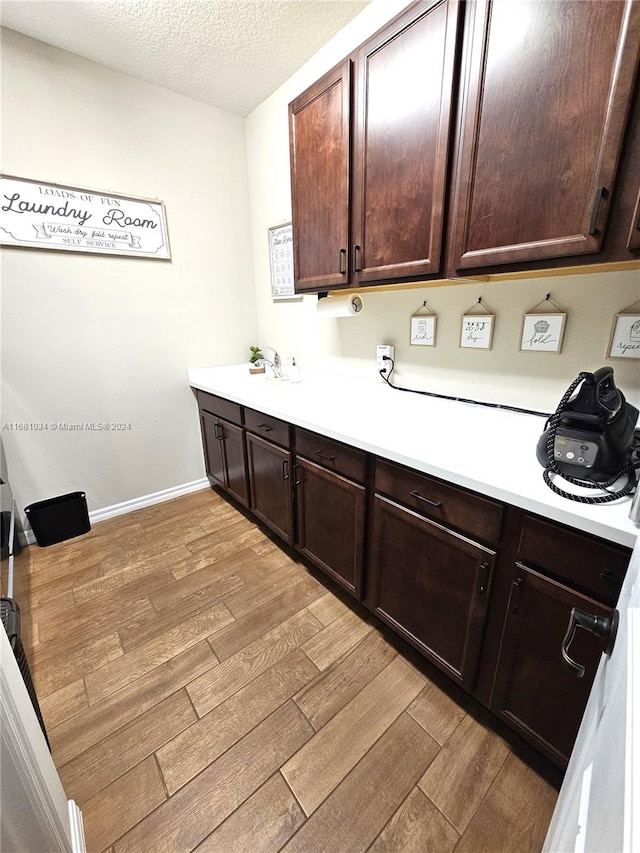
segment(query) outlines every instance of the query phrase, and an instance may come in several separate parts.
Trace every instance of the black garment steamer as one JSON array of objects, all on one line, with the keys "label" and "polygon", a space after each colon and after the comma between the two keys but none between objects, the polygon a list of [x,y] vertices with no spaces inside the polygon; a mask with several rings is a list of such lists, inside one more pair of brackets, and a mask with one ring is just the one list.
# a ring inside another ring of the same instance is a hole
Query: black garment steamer
[{"label": "black garment steamer", "polygon": [[[614,383],[612,367],[602,367],[594,373],[582,372],[571,384],[561,399],[555,412],[548,420],[537,446],[537,459],[544,468],[543,476],[546,483],[555,493],[572,500],[590,504],[606,503],[632,494],[636,487],[636,469],[640,464],[634,438],[634,432],[639,413],[637,409],[626,401],[624,396]],[[592,497],[569,493],[558,487],[551,479],[552,473],[561,476],[568,482],[579,486],[604,490],[605,494]],[[610,487],[625,475],[628,482],[616,491],[610,491]],[[579,385],[579,391],[572,397]]]}]

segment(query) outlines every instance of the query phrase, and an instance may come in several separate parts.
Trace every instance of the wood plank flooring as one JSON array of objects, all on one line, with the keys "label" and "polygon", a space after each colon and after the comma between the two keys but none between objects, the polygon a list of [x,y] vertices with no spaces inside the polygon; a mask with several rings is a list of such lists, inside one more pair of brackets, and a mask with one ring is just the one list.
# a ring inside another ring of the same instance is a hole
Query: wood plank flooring
[{"label": "wood plank flooring", "polygon": [[281,547],[250,518],[210,489],[98,524],[84,536],[46,548],[29,547],[17,558],[15,595],[21,606],[22,632],[55,761],[67,793],[82,808],[88,853],[211,853],[274,853],[278,850],[395,853],[463,853],[540,851],[557,795],[558,774],[355,603]]}]

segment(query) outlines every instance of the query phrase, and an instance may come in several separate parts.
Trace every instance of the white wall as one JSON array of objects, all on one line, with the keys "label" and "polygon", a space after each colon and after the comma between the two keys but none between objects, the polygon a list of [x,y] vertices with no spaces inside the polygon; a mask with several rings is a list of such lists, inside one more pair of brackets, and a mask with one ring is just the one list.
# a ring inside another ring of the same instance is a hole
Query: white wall
[{"label": "white wall", "polygon": [[86,490],[90,509],[97,509],[199,479],[204,471],[195,403],[186,381],[188,366],[244,361],[258,334],[253,286],[244,120],[4,29],[2,35],[2,171],[9,174],[129,195],[163,199],[166,206],[172,261],[164,261],[6,248],[2,254],[2,423],[130,422],[130,432],[1,431],[19,508],[34,501],[80,489]]},{"label": "white wall", "polygon": [[[605,356],[614,315],[640,298],[640,274],[638,270],[479,284],[451,285],[383,293],[363,288],[364,312],[356,318],[326,320],[315,317],[316,296],[288,303],[273,302],[270,297],[267,227],[291,218],[287,103],[337,63],[407,4],[388,0],[373,0],[370,6],[247,118],[247,142],[252,218],[256,293],[260,342],[273,344],[284,354],[297,355],[300,365],[375,379],[375,345],[390,342],[396,345],[396,382],[416,388],[549,411],[553,410],[564,390],[581,370],[594,370],[607,363]],[[518,353],[522,316],[550,293],[552,300],[569,313],[561,354]],[[497,315],[493,346],[490,352],[459,349],[460,316],[481,297]],[[436,348],[409,346],[409,318],[426,298],[439,318]],[[614,368],[616,381],[629,400],[640,406],[640,372],[638,361],[617,359],[609,362]]]}]

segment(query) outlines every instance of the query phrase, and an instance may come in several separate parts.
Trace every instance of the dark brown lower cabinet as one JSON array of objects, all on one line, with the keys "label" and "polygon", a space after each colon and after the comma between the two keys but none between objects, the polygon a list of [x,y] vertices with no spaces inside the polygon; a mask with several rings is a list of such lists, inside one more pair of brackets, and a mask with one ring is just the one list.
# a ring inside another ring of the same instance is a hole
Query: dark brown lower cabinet
[{"label": "dark brown lower cabinet", "polygon": [[611,615],[610,609],[590,598],[521,564],[517,564],[508,606],[490,709],[508,723],[561,767],[566,766],[579,726],[603,648],[603,643],[593,634],[578,629],[570,648],[570,657],[587,668],[584,677],[579,679],[568,671],[561,658],[561,647],[573,607],[602,616]]},{"label": "dark brown lower cabinet", "polygon": [[223,488],[245,506],[249,505],[247,475],[246,453],[242,428],[201,409],[200,414],[206,471],[210,480]]},{"label": "dark brown lower cabinet", "polygon": [[[246,506],[278,536],[342,586],[432,662],[557,765],[566,767],[603,649],[602,640],[583,630],[577,630],[569,653],[587,671],[578,679],[562,663],[561,647],[573,607],[604,617],[611,615],[629,560],[629,550],[387,460],[373,459],[357,449],[232,402],[198,390],[203,445],[208,478]],[[373,496],[366,484],[374,471]]]},{"label": "dark brown lower cabinet", "polygon": [[480,653],[495,552],[441,526],[377,494],[374,505],[371,565],[370,602],[378,616],[397,631],[469,692],[473,689]]},{"label": "dark brown lower cabinet", "polygon": [[261,520],[289,544],[293,544],[293,498],[291,474],[292,470],[292,455],[289,451],[259,437],[247,432],[246,436],[248,469],[251,495],[250,508]]},{"label": "dark brown lower cabinet", "polygon": [[362,587],[365,506],[365,487],[298,456],[296,463],[297,548],[318,567],[359,598]]}]

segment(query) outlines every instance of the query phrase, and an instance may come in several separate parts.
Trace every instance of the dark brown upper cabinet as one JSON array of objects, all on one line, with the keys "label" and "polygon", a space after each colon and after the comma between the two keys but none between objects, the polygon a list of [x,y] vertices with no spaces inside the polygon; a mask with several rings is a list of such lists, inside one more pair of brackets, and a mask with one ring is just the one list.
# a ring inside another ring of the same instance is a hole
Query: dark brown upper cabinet
[{"label": "dark brown upper cabinet", "polygon": [[289,115],[294,239],[294,272],[297,292],[314,291],[432,275],[441,270],[447,171],[451,133],[451,120],[460,0],[426,0],[416,3],[290,104]]},{"label": "dark brown upper cabinet", "polygon": [[452,214],[451,267],[460,270],[599,253],[605,233],[640,51],[640,4],[631,0],[557,0],[551,3],[534,0],[477,0],[467,6]]},{"label": "dark brown upper cabinet", "polygon": [[305,91],[289,105],[289,117],[295,286],[297,292],[330,289],[348,284],[350,128],[351,124],[351,60],[346,60]]},{"label": "dark brown upper cabinet", "polygon": [[444,225],[444,212],[450,139],[451,114],[459,9],[458,0],[420,3],[364,44],[356,55],[356,132],[354,138],[354,158],[352,228],[353,242],[351,256],[353,284],[426,276],[440,272]]}]

